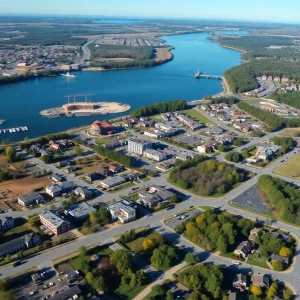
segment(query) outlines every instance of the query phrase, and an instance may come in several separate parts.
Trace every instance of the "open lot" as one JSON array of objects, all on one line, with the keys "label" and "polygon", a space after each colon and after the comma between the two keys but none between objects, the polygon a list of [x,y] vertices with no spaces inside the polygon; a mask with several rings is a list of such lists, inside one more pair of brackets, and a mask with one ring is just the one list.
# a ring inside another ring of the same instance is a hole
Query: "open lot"
[{"label": "open lot", "polygon": [[299,180],[300,178],[300,154],[298,154],[294,156],[289,160],[283,164],[273,171],[276,174],[292,178]]},{"label": "open lot", "polygon": [[257,185],[255,185],[231,201],[232,204],[248,209],[254,211],[265,214],[270,214],[270,212],[266,204],[264,203],[264,199],[262,199],[262,196]]},{"label": "open lot", "polygon": [[107,167],[111,162],[103,157],[101,157],[98,155],[93,155],[95,156],[91,156],[79,159],[76,162],[76,174],[79,175],[83,175],[91,173],[98,171],[103,168]]},{"label": "open lot", "polygon": [[45,177],[34,178],[30,177],[26,177],[21,179],[11,180],[0,183],[0,200],[1,202],[1,198],[6,201],[6,200],[10,200],[15,198],[21,195],[32,192],[33,190],[38,189],[44,187],[48,185],[52,182],[48,177],[44,176]]},{"label": "open lot", "polygon": [[194,109],[188,109],[181,112],[195,120],[206,124],[215,125],[215,123],[210,120],[203,115],[199,112]]}]

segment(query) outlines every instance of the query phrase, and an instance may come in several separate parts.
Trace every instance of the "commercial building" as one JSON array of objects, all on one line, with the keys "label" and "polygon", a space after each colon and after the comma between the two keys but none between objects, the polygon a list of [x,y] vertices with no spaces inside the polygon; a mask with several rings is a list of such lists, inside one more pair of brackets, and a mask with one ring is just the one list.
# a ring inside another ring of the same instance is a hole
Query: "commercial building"
[{"label": "commercial building", "polygon": [[34,192],[32,193],[23,195],[18,198],[18,203],[23,206],[26,207],[30,206],[31,205],[35,205],[44,202],[44,197],[40,194],[38,192]]},{"label": "commercial building", "polygon": [[78,221],[80,221],[88,218],[91,213],[96,212],[96,209],[85,202],[80,202],[82,203],[76,204],[66,209],[64,212],[67,216],[69,216],[75,220]]},{"label": "commercial building", "polygon": [[165,189],[158,186],[154,186],[149,188],[150,189],[146,191],[142,191],[138,193],[138,198],[139,196],[138,202],[150,208],[152,208],[158,205],[158,203],[163,202],[168,202],[175,194]]},{"label": "commercial building", "polygon": [[181,113],[177,113],[179,112],[175,113],[176,118],[185,125],[191,130],[193,131],[204,127],[204,124],[194,121],[193,119]]},{"label": "commercial building", "polygon": [[78,297],[81,293],[81,291],[78,285],[77,285],[70,287],[55,295],[50,298],[53,300],[63,300],[74,299],[78,299]]},{"label": "commercial building", "polygon": [[81,187],[77,187],[75,190],[75,194],[81,198],[83,200],[91,198],[93,194],[93,192],[85,188]]},{"label": "commercial building", "polygon": [[15,227],[14,219],[11,217],[0,216],[0,232],[2,233],[7,231]]},{"label": "commercial building", "polygon": [[128,151],[137,154],[142,155],[145,150],[148,149],[152,149],[152,142],[146,140],[138,139],[130,139],[128,142]]},{"label": "commercial building", "polygon": [[59,235],[69,231],[70,229],[70,222],[66,221],[54,211],[45,211],[39,215],[41,223],[48,229],[56,235]]},{"label": "commercial building", "polygon": [[164,160],[168,157],[165,154],[159,151],[151,149],[147,149],[143,152],[143,156],[151,160],[157,161],[159,162]]},{"label": "commercial building", "polygon": [[157,165],[156,164],[156,169],[160,171],[165,172],[171,169],[175,165],[175,161],[165,161],[167,162],[163,162]]},{"label": "commercial building", "polygon": [[113,176],[115,177],[110,177],[104,180],[100,181],[100,185],[104,187],[105,188],[111,188],[122,184],[126,182],[126,181],[123,177],[117,176]]},{"label": "commercial building", "polygon": [[40,244],[41,243],[41,239],[39,234],[37,233],[30,233],[16,239],[15,239],[3,244],[0,244],[0,257],[4,257],[8,254],[14,254],[20,251],[21,250],[29,249]]},{"label": "commercial building", "polygon": [[108,210],[109,210],[111,214],[112,220],[117,220],[121,223],[126,223],[135,220],[136,216],[136,209],[133,204],[130,201],[124,200],[118,202],[108,206]]}]

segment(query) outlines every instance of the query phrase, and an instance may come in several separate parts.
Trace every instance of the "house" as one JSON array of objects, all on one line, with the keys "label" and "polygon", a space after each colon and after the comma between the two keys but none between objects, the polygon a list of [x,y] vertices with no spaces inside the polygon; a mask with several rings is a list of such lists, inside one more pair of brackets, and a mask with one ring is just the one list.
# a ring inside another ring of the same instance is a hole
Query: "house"
[{"label": "house", "polygon": [[16,239],[10,241],[6,243],[0,244],[0,257],[4,257],[8,254],[14,254],[20,251],[21,250],[29,249],[38,245],[41,243],[41,239],[39,234],[38,233],[34,233],[32,232]]},{"label": "house", "polygon": [[165,189],[158,186],[152,186],[154,187],[150,187],[148,191],[142,191],[138,193],[138,198],[139,196],[138,202],[139,202],[146,206],[151,208],[156,206],[161,202],[169,201],[175,194]]},{"label": "house", "polygon": [[110,124],[106,122],[102,122],[97,120],[92,124],[90,128],[90,132],[93,134],[98,134],[103,135],[112,134],[115,130],[115,128]]},{"label": "house", "polygon": [[243,291],[244,290],[248,290],[249,288],[248,280],[247,279],[247,275],[240,273],[238,274],[237,274],[232,284],[233,286],[233,288]]},{"label": "house", "polygon": [[170,124],[159,122],[155,124],[155,128],[162,129],[160,130],[168,131],[172,129],[174,127]]},{"label": "house", "polygon": [[31,192],[33,193],[23,195],[23,196],[18,197],[18,203],[23,206],[26,207],[30,206],[31,205],[35,205],[44,202],[44,198],[40,193],[36,192]]},{"label": "house", "polygon": [[76,167],[71,165],[72,166],[68,166],[64,171],[69,174],[76,172],[77,168],[76,170]]},{"label": "house", "polygon": [[192,158],[191,157],[189,154],[188,154],[180,152],[177,152],[176,155],[176,159],[180,160],[185,161]]},{"label": "house", "polygon": [[265,275],[256,274],[252,276],[252,284],[255,285],[259,286],[263,288],[269,288],[270,284],[270,280],[269,276]]},{"label": "house", "polygon": [[78,299],[80,294],[81,294],[81,291],[78,285],[77,285],[70,287],[70,286],[62,291],[51,297],[51,300],[65,300],[74,299]]},{"label": "house", "polygon": [[85,179],[90,182],[97,181],[95,180],[100,180],[104,178],[104,176],[101,176],[103,175],[99,173],[101,172],[95,172],[85,175]]},{"label": "house", "polygon": [[77,187],[74,192],[75,192],[75,195],[79,196],[82,200],[89,199],[92,197],[93,193],[92,191],[91,191],[86,188],[82,187]]},{"label": "house", "polygon": [[181,113],[177,112],[175,113],[175,117],[185,125],[191,130],[193,131],[204,127],[204,124],[194,121],[193,119]]},{"label": "house", "polygon": [[234,251],[234,255],[244,258],[246,258],[250,253],[252,249],[252,245],[250,241],[242,241]]},{"label": "house", "polygon": [[69,231],[70,229],[70,222],[64,220],[62,216],[60,216],[56,211],[52,211],[50,210],[44,212],[39,215],[41,223],[55,235],[59,235]]},{"label": "house", "polygon": [[63,179],[63,177],[57,174],[53,174],[52,176],[51,174],[51,179],[55,182],[61,182]]},{"label": "house", "polygon": [[118,220],[118,222],[123,223],[123,224],[131,221],[135,220],[136,216],[136,209],[130,202],[126,200],[122,200],[122,201],[117,202],[108,206],[108,209],[111,214],[112,220]]},{"label": "house", "polygon": [[275,261],[280,261],[282,264],[287,265],[289,264],[289,257],[279,256],[281,255],[272,254],[271,257],[272,262]]},{"label": "house", "polygon": [[206,111],[210,109],[210,106],[205,104],[202,104],[201,107],[202,110]]},{"label": "house", "polygon": [[50,148],[54,149],[55,150],[59,150],[63,148],[61,144],[60,146],[60,144],[56,142],[51,140],[49,143]]},{"label": "house", "polygon": [[217,138],[216,137],[216,141],[218,144],[225,145],[231,145],[234,141],[236,138],[235,136],[227,135],[229,134],[224,134],[224,135]]},{"label": "house", "polygon": [[143,152],[143,156],[151,160],[157,161],[159,162],[165,160],[167,157],[164,153],[156,150],[151,149],[147,149]]},{"label": "house", "polygon": [[98,171],[98,175],[99,174],[103,177],[99,179],[105,178],[111,175],[111,171],[110,170],[105,168],[106,169],[101,169]]},{"label": "house", "polygon": [[252,122],[251,125],[252,129],[255,130],[261,130],[265,128],[265,125],[259,122]]},{"label": "house", "polygon": [[127,181],[123,178],[119,176],[116,176],[112,177],[105,179],[101,181],[100,180],[100,185],[104,187],[105,188],[111,188],[122,184],[126,182]]},{"label": "house", "polygon": [[138,139],[130,139],[128,142],[128,152],[131,152],[137,154],[142,155],[145,150],[148,149],[152,149],[152,142],[146,140]]},{"label": "house", "polygon": [[253,244],[251,245],[255,245],[255,240],[256,238],[262,230],[261,228],[255,228],[251,230],[249,235],[248,240]]},{"label": "house", "polygon": [[211,126],[213,127],[209,127],[204,130],[205,133],[212,136],[217,136],[221,135],[224,131],[224,130],[216,126]]},{"label": "house", "polygon": [[14,219],[11,217],[0,216],[0,232],[3,233],[15,227]]},{"label": "house", "polygon": [[61,161],[57,163],[57,167],[62,168],[72,164],[72,162],[68,160],[65,160]]},{"label": "house", "polygon": [[120,164],[116,164],[114,165],[110,165],[108,168],[109,171],[115,174],[123,171],[123,166],[119,165]]},{"label": "house", "polygon": [[298,88],[297,84],[293,83],[292,82],[291,87],[292,89],[296,91],[298,90]]},{"label": "house", "polygon": [[291,243],[292,239],[290,235],[285,234],[273,231],[269,234],[272,236],[281,240],[282,241],[289,243]]},{"label": "house", "polygon": [[65,276],[69,283],[72,283],[80,279],[80,275],[78,271],[74,269],[71,265],[67,264],[61,271],[60,269],[59,275],[65,275]]},{"label": "house", "polygon": [[128,182],[133,182],[139,180],[146,177],[145,176],[145,175],[138,173],[132,173],[134,174],[129,174],[122,177]]},{"label": "house", "polygon": [[285,77],[283,77],[281,81],[282,83],[286,83],[289,82],[289,78]]},{"label": "house", "polygon": [[272,76],[268,76],[267,80],[270,81],[274,80],[273,79],[273,77]]},{"label": "house", "polygon": [[148,131],[144,131],[144,135],[155,138],[159,139],[165,137],[165,132],[158,130],[146,130]]},{"label": "house", "polygon": [[116,142],[109,143],[107,144],[103,144],[102,147],[106,149],[114,150],[114,149],[128,145],[128,141],[126,140],[119,140]]},{"label": "house", "polygon": [[280,77],[279,78],[278,76],[274,78],[274,82],[280,82],[280,80],[281,82]]},{"label": "house", "polygon": [[204,144],[197,147],[197,150],[201,153],[210,153],[214,151],[214,146],[212,142],[208,142]]},{"label": "house", "polygon": [[60,183],[56,184],[52,184],[46,187],[46,193],[52,197],[53,198],[57,197],[63,194],[63,193],[67,193],[70,192],[76,188],[76,185],[72,182],[67,181]]},{"label": "house", "polygon": [[76,204],[74,205],[66,209],[65,209],[64,213],[72,218],[76,221],[80,221],[88,218],[91,213],[96,212],[96,209],[85,202],[80,202],[82,203]]}]

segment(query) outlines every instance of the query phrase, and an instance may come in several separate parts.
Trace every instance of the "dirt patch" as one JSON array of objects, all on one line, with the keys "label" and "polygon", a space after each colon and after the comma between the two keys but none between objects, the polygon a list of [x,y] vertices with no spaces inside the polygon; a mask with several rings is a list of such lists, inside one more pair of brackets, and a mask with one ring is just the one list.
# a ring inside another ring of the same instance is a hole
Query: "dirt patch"
[{"label": "dirt patch", "polygon": [[284,129],[284,130],[282,134],[287,136],[294,137],[300,137],[300,128],[288,128]]},{"label": "dirt patch", "polygon": [[50,178],[45,177],[35,178],[30,177],[26,177],[21,179],[11,180],[0,183],[0,202],[9,200],[13,199],[21,195],[29,193],[36,189],[38,189],[46,186],[50,184],[51,182]]},{"label": "dirt patch", "polygon": [[169,51],[173,48],[155,48],[156,52],[155,62],[156,61],[161,61],[170,60],[173,56],[173,54]]}]

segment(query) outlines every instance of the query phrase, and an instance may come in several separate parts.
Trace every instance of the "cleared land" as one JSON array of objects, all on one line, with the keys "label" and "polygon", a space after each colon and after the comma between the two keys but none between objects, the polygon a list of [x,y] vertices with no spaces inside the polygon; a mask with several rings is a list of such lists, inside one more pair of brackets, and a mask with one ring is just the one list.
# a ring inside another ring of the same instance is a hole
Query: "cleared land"
[{"label": "cleared land", "polygon": [[156,52],[155,59],[155,61],[163,61],[170,60],[173,56],[174,55],[170,52],[171,48],[155,48]]},{"label": "cleared land", "polygon": [[276,174],[300,180],[300,154],[298,154],[293,157],[285,163],[273,171]]},{"label": "cleared land", "polygon": [[[11,180],[0,183],[0,197],[5,200],[10,200],[24,194],[32,192],[33,190],[41,188],[46,186],[50,184],[51,180],[45,176],[45,177],[34,178],[30,177],[26,177],[21,179]],[[3,192],[5,193],[5,197],[3,197]]]},{"label": "cleared land", "polygon": [[190,110],[185,110],[181,112],[188,116],[197,121],[202,122],[200,123],[210,124],[214,125],[216,123],[214,123],[203,115],[194,109],[188,109]]}]

